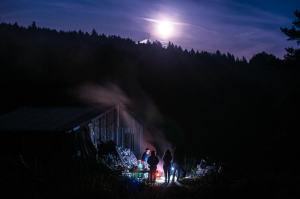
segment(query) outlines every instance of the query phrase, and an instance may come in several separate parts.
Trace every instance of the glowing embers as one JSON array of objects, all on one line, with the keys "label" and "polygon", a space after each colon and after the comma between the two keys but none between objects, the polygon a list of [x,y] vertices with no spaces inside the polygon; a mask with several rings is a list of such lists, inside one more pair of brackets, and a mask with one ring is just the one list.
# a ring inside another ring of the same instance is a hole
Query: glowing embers
[{"label": "glowing embers", "polygon": [[155,173],[156,178],[160,178],[162,176],[162,172],[158,171]]}]

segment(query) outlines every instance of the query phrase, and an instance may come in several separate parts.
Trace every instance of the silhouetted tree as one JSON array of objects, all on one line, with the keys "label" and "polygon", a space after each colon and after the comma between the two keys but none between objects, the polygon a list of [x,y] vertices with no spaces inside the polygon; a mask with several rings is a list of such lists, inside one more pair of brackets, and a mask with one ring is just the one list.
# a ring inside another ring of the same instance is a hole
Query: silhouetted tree
[{"label": "silhouetted tree", "polygon": [[259,65],[266,66],[271,66],[269,65],[273,66],[278,60],[275,56],[271,54],[267,54],[266,52],[263,52],[259,53],[255,55],[251,58],[249,63],[251,64],[249,65],[261,66]]},{"label": "silhouetted tree", "polygon": [[288,40],[296,40],[297,44],[300,44],[300,29],[299,31],[300,27],[300,13],[297,9],[294,13],[297,18],[294,22],[293,20],[293,26],[290,28],[281,28],[281,31],[289,37]]},{"label": "silhouetted tree", "polygon": [[91,33],[92,38],[93,37],[97,37],[98,35],[97,31],[94,29],[93,29]]},{"label": "silhouetted tree", "polygon": [[[296,19],[297,20],[293,21],[293,24],[291,28],[284,27],[280,28],[283,33],[288,36],[288,40],[295,40],[299,46],[300,42],[300,13],[297,9],[294,13],[296,17]],[[300,59],[300,50],[298,49],[290,48],[286,48],[287,53],[289,53],[286,56],[287,59]]]},{"label": "silhouetted tree", "polygon": [[36,23],[34,20],[31,25],[31,26],[28,27],[32,29],[35,30],[37,29]]}]

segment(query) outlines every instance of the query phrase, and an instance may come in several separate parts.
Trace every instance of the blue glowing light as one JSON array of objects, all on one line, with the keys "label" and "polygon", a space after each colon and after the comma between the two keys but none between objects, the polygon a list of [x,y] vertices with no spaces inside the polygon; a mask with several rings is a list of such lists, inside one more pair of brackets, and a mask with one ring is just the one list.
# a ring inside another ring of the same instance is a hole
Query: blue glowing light
[{"label": "blue glowing light", "polygon": [[80,127],[81,126],[77,126],[73,128],[73,131],[77,131]]}]

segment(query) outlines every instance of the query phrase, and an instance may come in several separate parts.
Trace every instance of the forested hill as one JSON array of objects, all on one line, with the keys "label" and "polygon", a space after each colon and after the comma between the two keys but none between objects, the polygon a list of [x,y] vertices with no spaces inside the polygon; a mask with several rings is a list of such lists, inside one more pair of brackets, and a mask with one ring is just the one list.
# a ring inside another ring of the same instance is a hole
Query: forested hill
[{"label": "forested hill", "polygon": [[137,44],[129,39],[124,39],[117,36],[107,36],[93,31],[89,34],[79,31],[66,32],[37,27],[34,23],[27,28],[4,23],[0,25],[1,105],[1,111],[4,112],[20,106],[28,105],[73,105],[81,102],[70,91],[88,82],[98,84],[112,82],[124,89],[131,98],[138,99],[141,91],[154,101],[164,118],[165,132],[167,136],[175,145],[200,154],[208,153],[212,156],[220,159],[255,156],[262,161],[266,156],[275,160],[277,156],[292,154],[295,146],[290,142],[293,138],[293,133],[298,132],[299,94],[299,68],[291,62],[278,59],[274,56],[263,52],[252,57],[249,62],[244,59],[239,59],[228,53],[223,54],[218,51],[214,53],[182,50],[182,48],[171,43],[165,48],[158,42],[143,44]]}]

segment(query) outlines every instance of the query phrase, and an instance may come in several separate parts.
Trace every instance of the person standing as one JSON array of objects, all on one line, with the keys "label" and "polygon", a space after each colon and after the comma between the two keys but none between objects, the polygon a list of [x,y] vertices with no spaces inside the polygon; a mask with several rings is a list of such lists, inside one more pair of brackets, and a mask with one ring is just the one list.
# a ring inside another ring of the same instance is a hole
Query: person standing
[{"label": "person standing", "polygon": [[143,152],[142,158],[143,164],[145,168],[149,168],[148,167],[147,161],[150,155],[150,149],[148,148],[147,147],[144,153]]},{"label": "person standing", "polygon": [[163,166],[165,178],[165,183],[169,183],[170,181],[171,166],[172,156],[170,150],[168,149],[165,153],[163,159],[164,163]]},{"label": "person standing", "polygon": [[155,151],[151,151],[151,156],[148,158],[147,163],[148,163],[150,167],[149,176],[149,183],[151,184],[155,184],[156,179],[156,175],[157,165],[159,163],[159,159],[157,157],[155,153]]},{"label": "person standing", "polygon": [[175,178],[176,176],[176,180],[177,182],[180,178],[185,176],[186,174],[186,173],[182,166],[181,167],[182,163],[182,160],[180,155],[180,151],[178,149],[174,149],[173,157],[172,170],[171,174],[173,175],[172,180],[172,182],[175,182]]}]

